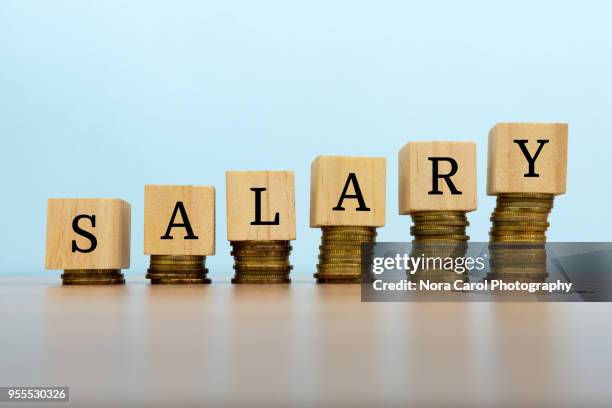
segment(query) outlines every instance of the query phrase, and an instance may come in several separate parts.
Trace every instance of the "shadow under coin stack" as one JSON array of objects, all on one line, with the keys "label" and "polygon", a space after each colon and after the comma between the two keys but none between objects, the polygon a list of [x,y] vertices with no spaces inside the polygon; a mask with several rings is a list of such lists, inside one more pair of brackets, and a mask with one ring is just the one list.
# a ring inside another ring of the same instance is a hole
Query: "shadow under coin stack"
[{"label": "shadow under coin stack", "polygon": [[492,224],[489,247],[490,255],[490,271],[487,275],[487,279],[532,282],[543,282],[547,276],[546,261],[546,232],[549,225],[548,216],[553,207],[554,195],[541,193],[500,193],[497,197],[497,203],[491,218]]},{"label": "shadow under coin stack", "polygon": [[318,283],[360,283],[362,270],[362,254],[369,266],[368,260],[372,255],[372,250],[371,245],[368,253],[364,253],[362,249],[362,244],[374,244],[376,241],[376,228],[363,226],[326,226],[322,228],[322,232],[319,259],[317,266],[317,271],[314,275]]},{"label": "shadow under coin stack", "polygon": [[408,271],[410,280],[414,281],[427,280],[438,283],[447,282],[451,283],[457,280],[468,281],[469,276],[466,272],[459,273],[453,269],[445,269],[443,260],[453,259],[465,257],[467,252],[467,244],[469,237],[466,233],[466,229],[469,224],[465,211],[451,211],[438,210],[434,211],[419,211],[410,213],[414,225],[410,228],[413,238],[411,254],[411,258],[422,258],[426,263],[424,268],[420,268],[413,273]]},{"label": "shadow under coin stack", "polygon": [[66,269],[61,276],[63,285],[110,285],[125,284],[124,276],[120,269]]},{"label": "shadow under coin stack", "polygon": [[206,256],[186,255],[150,255],[150,265],[145,278],[151,279],[151,284],[207,284],[212,281],[207,277],[208,270],[205,266]]},{"label": "shadow under coin stack", "polygon": [[269,241],[247,241],[231,241],[232,250],[231,254],[234,258],[234,267],[235,275],[231,282],[235,284],[272,284],[277,283],[282,284],[292,282],[289,276],[292,268],[289,258],[292,247],[289,242],[285,240]]}]

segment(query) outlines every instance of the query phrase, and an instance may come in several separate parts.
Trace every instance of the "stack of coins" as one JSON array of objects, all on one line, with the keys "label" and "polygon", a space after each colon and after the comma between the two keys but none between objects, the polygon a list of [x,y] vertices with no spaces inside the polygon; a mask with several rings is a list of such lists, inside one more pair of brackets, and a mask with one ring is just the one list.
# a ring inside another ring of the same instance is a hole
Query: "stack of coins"
[{"label": "stack of coins", "polygon": [[490,242],[497,243],[541,243],[546,242],[546,237],[545,233],[549,225],[548,220],[548,216],[553,206],[554,197],[552,194],[534,193],[502,193],[497,196],[497,204],[491,217],[492,225],[490,232]]},{"label": "stack of coins", "polygon": [[464,243],[468,241],[470,237],[466,233],[466,228],[469,224],[465,211],[420,211],[411,213],[412,220],[414,225],[411,228],[411,233],[414,238],[413,241],[423,243],[440,243],[445,244],[460,243]]},{"label": "stack of coins", "polygon": [[322,228],[322,234],[319,257],[319,262],[317,265],[317,271],[314,275],[318,283],[357,283],[361,282],[362,270],[362,256],[369,266],[373,248],[371,245],[366,250],[362,249],[362,244],[371,244],[375,244],[377,232],[375,227],[358,226],[327,226]]},{"label": "stack of coins", "polygon": [[428,280],[435,282],[453,282],[457,280],[467,281],[469,276],[466,270],[453,268],[445,269],[449,258],[454,259],[466,257],[467,249],[467,242],[470,238],[466,233],[466,229],[469,224],[465,211],[449,211],[437,210],[435,211],[422,211],[410,213],[414,224],[410,229],[413,239],[411,258],[421,257],[425,261],[424,266],[415,271],[407,271],[411,281]]},{"label": "stack of coins", "polygon": [[61,276],[63,285],[106,285],[125,284],[124,274],[123,276],[120,269],[72,269],[68,270],[64,270],[64,272]]},{"label": "stack of coins", "polygon": [[151,280],[151,284],[206,284],[212,282],[207,276],[208,271],[205,267],[205,256],[187,255],[151,255],[150,260],[150,266],[145,277]]},{"label": "stack of coins", "polygon": [[490,270],[486,277],[487,280],[517,281],[522,282],[544,282],[548,276],[546,264],[547,258],[545,244],[540,243],[534,244],[528,244],[524,243],[516,244],[499,243],[497,244],[490,244],[489,248],[490,254]]},{"label": "stack of coins", "polygon": [[289,241],[281,240],[274,241],[231,241],[235,275],[231,282],[236,284],[251,283],[257,284],[276,283],[291,283],[289,276],[292,267],[289,260],[289,256],[292,248]]},{"label": "stack of coins", "polygon": [[548,216],[553,207],[554,195],[541,193],[500,193],[497,197],[497,204],[491,217],[492,225],[490,233],[490,262],[491,268],[486,279],[493,279],[532,282],[539,282],[545,280],[547,276],[546,261],[546,232],[549,225]]}]

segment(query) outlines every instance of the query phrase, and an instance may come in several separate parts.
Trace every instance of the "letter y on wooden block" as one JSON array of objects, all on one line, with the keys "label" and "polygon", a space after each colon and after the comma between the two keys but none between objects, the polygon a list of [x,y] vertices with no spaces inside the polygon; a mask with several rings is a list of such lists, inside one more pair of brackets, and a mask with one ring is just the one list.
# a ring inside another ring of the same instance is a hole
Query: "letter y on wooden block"
[{"label": "letter y on wooden block", "polygon": [[47,215],[46,254],[45,264],[47,269],[128,269],[130,264],[130,253],[131,211],[130,204],[120,199],[49,199]]},{"label": "letter y on wooden block", "polygon": [[566,193],[567,161],[568,125],[564,123],[498,123],[489,131],[487,195],[495,195],[502,193],[546,193],[558,195]]}]

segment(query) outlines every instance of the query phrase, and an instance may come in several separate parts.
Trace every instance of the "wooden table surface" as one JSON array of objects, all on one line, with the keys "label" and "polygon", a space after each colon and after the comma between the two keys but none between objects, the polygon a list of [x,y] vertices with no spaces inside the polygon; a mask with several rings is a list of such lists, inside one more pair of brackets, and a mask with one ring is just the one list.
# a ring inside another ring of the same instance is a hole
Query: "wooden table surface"
[{"label": "wooden table surface", "polygon": [[192,286],[149,286],[142,277],[128,277],[128,285],[113,287],[61,287],[58,276],[50,275],[42,277],[0,276],[0,386],[55,385],[70,386],[71,406],[93,407],[126,406],[170,407],[191,406],[367,406],[400,405],[453,407],[532,406],[579,407],[612,406],[612,304],[596,303],[361,303],[359,285],[315,285],[309,278],[287,286],[232,286],[227,279],[216,279],[214,285]]}]

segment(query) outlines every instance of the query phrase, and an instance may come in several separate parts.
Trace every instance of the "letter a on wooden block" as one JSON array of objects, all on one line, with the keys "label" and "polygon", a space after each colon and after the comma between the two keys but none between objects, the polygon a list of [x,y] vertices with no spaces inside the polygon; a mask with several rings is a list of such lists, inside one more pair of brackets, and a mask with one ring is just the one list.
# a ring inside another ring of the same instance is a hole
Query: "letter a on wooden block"
[{"label": "letter a on wooden block", "polygon": [[563,123],[498,123],[489,131],[488,148],[488,169],[487,194],[510,193],[525,192],[546,193],[558,195],[566,192],[568,124]]},{"label": "letter a on wooden block", "polygon": [[46,269],[128,269],[130,264],[130,247],[131,213],[130,204],[120,199],[49,199],[47,215],[46,256]]},{"label": "letter a on wooden block", "polygon": [[319,156],[312,162],[311,169],[310,227],[331,226],[363,226],[380,227],[385,225],[386,189],[386,158],[360,157]]},{"label": "letter a on wooden block", "polygon": [[296,234],[294,173],[290,171],[228,171],[226,175],[227,233],[228,241],[261,240],[295,240]]},{"label": "letter a on wooden block", "polygon": [[405,145],[399,152],[399,214],[406,214],[419,211],[451,210],[464,211],[474,211],[477,205],[476,146],[474,142],[433,142],[411,142]]},{"label": "letter a on wooden block", "polygon": [[215,255],[215,190],[213,186],[147,185],[146,184],[144,202],[144,253],[150,255]]}]

